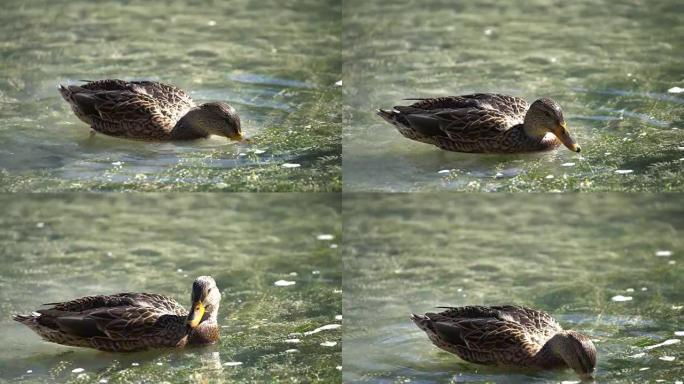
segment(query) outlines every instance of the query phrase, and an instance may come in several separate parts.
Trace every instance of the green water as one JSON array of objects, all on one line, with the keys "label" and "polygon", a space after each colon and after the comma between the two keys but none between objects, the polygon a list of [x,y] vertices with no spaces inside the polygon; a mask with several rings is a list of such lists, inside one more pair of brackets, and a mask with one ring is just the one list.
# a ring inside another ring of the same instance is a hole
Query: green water
[{"label": "green water", "polygon": [[[298,0],[293,2],[233,0],[227,1],[153,2],[12,0],[4,2],[0,20],[0,129],[0,191],[116,190],[249,191],[333,191],[341,189],[340,87],[334,85],[341,77],[341,6],[339,1]],[[255,143],[241,146],[218,138],[182,143],[148,143],[98,136],[89,138],[89,127],[76,118],[57,92],[57,84],[100,78],[149,79],[167,82],[188,90],[196,101],[223,100],[234,106],[242,117],[243,130]],[[286,163],[300,164],[300,168],[283,168]]]},{"label": "green water", "polygon": [[[542,195],[459,195],[429,194],[367,196],[353,194],[343,202],[344,274],[344,381],[364,383],[443,383],[447,382],[550,383],[579,380],[571,371],[538,373],[507,371],[470,364],[432,346],[425,334],[409,320],[409,314],[433,311],[440,305],[497,304],[518,303],[550,312],[564,327],[587,334],[594,340],[598,353],[597,383],[651,383],[661,380],[671,383],[684,377],[684,355],[681,343],[649,349],[644,348],[671,339],[682,340],[684,301],[683,265],[684,243],[684,198],[677,195],[641,195],[601,194],[564,196]],[[619,295],[632,297],[631,301],[613,301]],[[657,251],[670,251],[671,256],[656,256]]]},{"label": "green water", "polygon": [[[340,235],[339,198],[336,194],[190,194],[110,195],[68,194],[64,195],[0,195],[4,213],[0,218],[0,331],[0,382],[27,383],[60,382],[97,383],[104,379],[111,383],[145,382],[204,383],[268,381],[339,382],[341,359],[341,327],[308,335],[303,333],[328,324],[341,324],[341,270],[337,243]],[[192,281],[199,275],[212,275],[223,294],[218,317],[222,335],[220,343],[211,347],[124,354],[115,354],[62,346],[45,342],[23,325],[10,320],[10,314],[30,312],[44,303],[90,295],[131,291],[161,293],[173,297],[183,305],[189,305]],[[291,286],[274,286],[278,280],[295,281]],[[333,235],[332,240],[319,240],[318,235]],[[300,343],[287,343],[287,339],[300,339]],[[82,373],[72,373],[77,368],[85,369]]]},{"label": "green water", "polygon": [[[350,0],[343,4],[343,63],[345,103],[344,142],[344,185],[348,191],[405,191],[428,190],[503,191],[684,191],[684,94],[667,92],[673,87],[684,87],[681,56],[684,49],[684,6],[681,1],[669,0],[645,3],[637,1],[616,2],[535,0],[531,1],[400,1],[387,2]],[[571,131],[582,146],[582,157],[563,148],[554,153],[510,156],[449,153],[432,146],[405,139],[390,125],[374,114],[375,109],[405,104],[404,98],[466,94],[474,92],[495,92],[516,95],[531,101],[544,96],[554,98],[562,105]],[[632,172],[621,175],[618,170]]]}]

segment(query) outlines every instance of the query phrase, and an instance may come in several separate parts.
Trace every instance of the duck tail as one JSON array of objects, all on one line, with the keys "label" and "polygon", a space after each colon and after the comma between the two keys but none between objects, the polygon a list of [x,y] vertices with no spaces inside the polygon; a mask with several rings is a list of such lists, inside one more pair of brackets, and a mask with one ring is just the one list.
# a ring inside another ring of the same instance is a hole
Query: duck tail
[{"label": "duck tail", "polygon": [[410,318],[420,329],[425,330],[429,329],[431,325],[432,321],[431,320],[428,316],[415,314],[412,313],[410,317]]},{"label": "duck tail", "polygon": [[65,86],[60,84],[59,87],[59,91],[61,95],[65,100],[70,101],[71,96],[71,92],[68,87]]},{"label": "duck tail", "polygon": [[27,315],[19,314],[13,314],[12,316],[12,320],[16,321],[25,325],[32,327],[38,324],[38,319],[41,315],[35,312]]},{"label": "duck tail", "polygon": [[394,109],[388,110],[382,109],[378,109],[376,112],[377,115],[381,117],[388,122],[393,125],[399,125],[400,123],[399,119],[401,114],[400,112]]}]

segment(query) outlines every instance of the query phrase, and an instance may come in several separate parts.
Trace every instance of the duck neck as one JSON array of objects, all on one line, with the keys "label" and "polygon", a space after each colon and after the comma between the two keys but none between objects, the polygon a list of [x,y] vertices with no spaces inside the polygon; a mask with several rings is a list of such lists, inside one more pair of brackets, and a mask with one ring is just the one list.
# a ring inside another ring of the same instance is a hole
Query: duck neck
[{"label": "duck neck", "polygon": [[548,132],[547,130],[535,123],[536,122],[532,119],[526,117],[523,124],[523,130],[526,136],[533,139],[541,141],[545,138]]},{"label": "duck neck", "polygon": [[171,133],[173,139],[180,140],[187,140],[201,138],[205,138],[209,136],[209,132],[202,128],[201,127],[201,113],[199,108],[192,108],[184,116],[179,119]]},{"label": "duck neck", "polygon": [[192,329],[188,339],[189,344],[212,344],[219,340],[219,327],[215,317],[209,318],[201,322],[196,328]]},{"label": "duck neck", "polygon": [[559,352],[562,348],[562,346],[565,341],[565,335],[561,333],[555,335],[545,343],[541,349],[536,353],[533,359],[535,366],[545,370],[552,369],[567,368],[568,366],[561,356]]}]

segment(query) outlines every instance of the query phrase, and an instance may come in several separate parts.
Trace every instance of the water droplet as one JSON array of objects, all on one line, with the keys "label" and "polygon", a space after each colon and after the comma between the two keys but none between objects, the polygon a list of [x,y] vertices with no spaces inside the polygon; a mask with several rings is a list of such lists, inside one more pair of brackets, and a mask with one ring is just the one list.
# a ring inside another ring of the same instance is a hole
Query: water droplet
[{"label": "water droplet", "polygon": [[295,281],[279,280],[274,283],[275,286],[288,286],[296,284],[296,282]]},{"label": "water droplet", "polygon": [[668,339],[660,343],[644,347],[644,349],[649,350],[660,347],[665,346],[676,344],[680,343],[682,341],[678,339]]},{"label": "water droplet", "polygon": [[318,333],[322,331],[329,330],[337,329],[341,327],[341,325],[339,324],[329,324],[317,328],[311,331],[305,332],[304,331],[304,335],[310,335]]}]

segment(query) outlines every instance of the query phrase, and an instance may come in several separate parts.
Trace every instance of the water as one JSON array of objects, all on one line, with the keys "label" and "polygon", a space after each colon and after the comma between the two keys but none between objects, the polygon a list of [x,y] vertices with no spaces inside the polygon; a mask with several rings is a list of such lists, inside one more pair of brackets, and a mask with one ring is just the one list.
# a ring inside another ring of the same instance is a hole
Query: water
[{"label": "water", "polygon": [[[344,177],[345,191],[407,191],[430,190],[489,191],[653,191],[684,190],[684,125],[684,94],[667,92],[670,88],[682,87],[681,53],[684,48],[684,6],[680,1],[668,0],[646,6],[638,1],[597,3],[593,1],[562,2],[547,0],[502,2],[494,1],[460,2],[444,1],[414,2],[407,0],[385,2],[352,0],[346,2],[343,11],[343,47],[345,105],[344,150]],[[466,94],[475,92],[495,92],[515,95],[531,101],[544,96],[554,98],[563,106],[570,130],[582,146],[582,157],[563,148],[553,153],[524,155],[476,155],[444,152],[433,146],[405,139],[390,125],[374,114],[375,109],[405,104],[404,98]],[[633,170],[631,174],[619,174],[616,170]]]},{"label": "water", "polygon": [[[337,245],[340,236],[339,197],[333,194],[198,194],[107,195],[103,194],[29,195],[0,195],[4,213],[0,218],[0,285],[0,340],[4,341],[0,355],[0,382],[40,383],[47,382],[97,383],[104,379],[112,383],[143,382],[251,382],[275,378],[284,381],[321,379],[325,382],[340,382],[342,328],[327,329],[311,334],[305,333],[327,325],[341,323],[341,270]],[[75,298],[87,295],[123,292],[152,292],[166,294],[189,306],[192,281],[199,275],[212,275],[221,291],[222,299],[218,317],[222,335],[220,343],[210,347],[123,354],[105,353],[44,342],[26,327],[10,320],[10,314],[31,312],[43,303]],[[274,283],[280,280],[295,281],[293,285],[279,286]],[[290,343],[288,339],[299,339],[300,343]]]},{"label": "water", "polygon": [[[565,328],[588,334],[594,341],[598,351],[597,383],[627,382],[642,383],[660,380],[671,383],[684,377],[682,342],[647,349],[669,339],[682,340],[684,289],[682,274],[684,247],[684,198],[677,195],[603,194],[581,195],[575,197],[546,195],[463,195],[425,194],[368,196],[356,193],[343,201],[344,239],[344,381],[350,383],[443,383],[447,382],[548,383],[579,380],[572,371],[538,373],[491,368],[470,364],[432,346],[425,334],[409,320],[410,314],[434,311],[438,305],[453,305],[518,303],[550,312]],[[620,301],[618,296],[631,297],[630,301]]]},{"label": "water", "polygon": [[[0,19],[0,33],[4,38],[0,50],[0,186],[5,191],[115,190],[332,191],[341,189],[340,87],[334,85],[341,77],[340,4],[336,1],[301,0],[284,5],[277,1],[253,2],[244,0],[159,3],[146,3],[73,1],[65,5],[43,0],[5,2]],[[89,137],[89,127],[76,118],[58,93],[56,85],[100,78],[149,79],[172,83],[190,92],[195,101],[223,100],[234,106],[241,116],[245,133],[255,143],[241,146],[220,138],[180,143],[148,143],[99,136]],[[302,165],[296,170],[281,167],[288,162]]]}]

